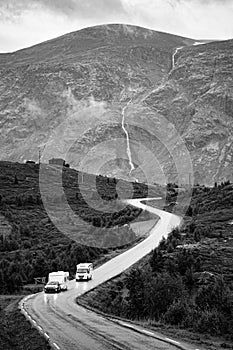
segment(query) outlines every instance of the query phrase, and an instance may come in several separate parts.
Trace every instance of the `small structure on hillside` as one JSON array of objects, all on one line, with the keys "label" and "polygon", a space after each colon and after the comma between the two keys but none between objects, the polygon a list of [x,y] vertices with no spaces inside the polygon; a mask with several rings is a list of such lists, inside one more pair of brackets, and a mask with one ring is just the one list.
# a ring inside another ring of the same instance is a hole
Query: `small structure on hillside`
[{"label": "small structure on hillside", "polygon": [[40,283],[45,284],[46,282],[46,277],[36,277],[35,279],[34,277],[35,284],[42,284]]}]

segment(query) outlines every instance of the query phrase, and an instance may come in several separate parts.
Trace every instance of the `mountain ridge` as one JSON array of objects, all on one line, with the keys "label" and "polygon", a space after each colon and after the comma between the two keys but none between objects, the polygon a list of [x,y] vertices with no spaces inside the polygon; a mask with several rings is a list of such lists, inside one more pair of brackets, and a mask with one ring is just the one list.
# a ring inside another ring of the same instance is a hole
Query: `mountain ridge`
[{"label": "mountain ridge", "polygon": [[[0,53],[0,59],[5,56],[9,56],[13,55],[14,56],[18,54],[23,53],[31,49],[40,48],[47,45],[47,44],[51,44],[55,43],[59,40],[59,43],[65,39],[71,40],[73,39],[77,40],[82,38],[87,39],[89,33],[90,39],[94,34],[95,29],[99,32],[97,38],[102,34],[110,34],[111,32],[119,35],[121,32],[129,36],[134,33],[134,35],[138,33],[142,36],[146,37],[155,35],[156,32],[158,36],[178,38],[187,42],[193,42],[197,41],[197,40],[165,32],[149,29],[144,28],[144,27],[127,24],[111,23],[113,24],[105,24],[87,27],[82,29],[73,31],[51,39],[32,45],[28,47],[19,49],[15,51],[4,53]],[[111,40],[109,43],[111,44]]]}]

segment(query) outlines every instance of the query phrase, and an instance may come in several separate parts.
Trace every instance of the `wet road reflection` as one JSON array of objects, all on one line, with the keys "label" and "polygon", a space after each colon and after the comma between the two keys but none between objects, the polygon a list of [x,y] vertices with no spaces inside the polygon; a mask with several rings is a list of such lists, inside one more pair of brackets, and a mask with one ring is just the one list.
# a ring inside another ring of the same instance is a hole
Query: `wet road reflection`
[{"label": "wet road reflection", "polygon": [[58,294],[56,293],[51,294],[47,294],[43,292],[44,296],[43,294],[43,298],[44,304],[48,304],[50,302],[54,302],[55,305],[58,298]]}]

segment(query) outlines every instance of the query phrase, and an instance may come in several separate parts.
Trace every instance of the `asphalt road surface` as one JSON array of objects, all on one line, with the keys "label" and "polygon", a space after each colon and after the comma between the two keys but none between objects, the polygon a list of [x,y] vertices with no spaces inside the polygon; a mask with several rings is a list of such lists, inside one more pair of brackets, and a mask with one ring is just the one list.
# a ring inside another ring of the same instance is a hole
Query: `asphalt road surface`
[{"label": "asphalt road surface", "polygon": [[[119,274],[132,265],[156,247],[163,236],[166,237],[172,228],[180,224],[181,218],[172,214],[142,204],[139,199],[128,200],[129,203],[152,212],[160,216],[160,219],[147,238],[139,244],[104,264],[95,270],[94,269],[93,280],[86,282],[80,282],[70,281],[68,291],[57,294],[48,295],[42,292],[28,299],[24,304],[24,308],[33,319],[35,323],[41,327],[55,344],[57,349],[72,350],[110,350],[114,349],[131,350],[174,350],[178,348],[176,346],[154,338],[150,336],[150,332],[146,335],[123,326],[111,320],[96,314],[80,306],[75,303],[75,298],[80,295],[113,277]],[[197,348],[189,346],[185,348],[192,350]]]}]

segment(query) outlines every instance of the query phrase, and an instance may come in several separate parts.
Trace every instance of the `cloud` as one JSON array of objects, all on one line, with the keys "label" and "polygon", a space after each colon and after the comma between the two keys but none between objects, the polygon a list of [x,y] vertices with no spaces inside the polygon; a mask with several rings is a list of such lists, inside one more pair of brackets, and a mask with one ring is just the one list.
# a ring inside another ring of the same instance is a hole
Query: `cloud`
[{"label": "cloud", "polygon": [[187,3],[185,2],[194,3],[198,3],[203,5],[212,4],[218,4],[218,3],[222,5],[227,4],[232,2],[232,0],[167,0],[171,5],[172,6],[178,4]]},{"label": "cloud", "polygon": [[233,24],[232,20],[233,6],[233,0],[0,0],[0,52],[13,51],[25,47],[86,27],[106,23],[123,23],[136,25],[197,39],[224,39],[233,38]]},{"label": "cloud", "polygon": [[143,26],[149,27],[156,30],[159,30],[197,39],[214,39],[233,38],[233,24],[232,20],[233,8],[233,0],[149,0],[121,0],[127,14],[131,14],[131,23],[139,23]]},{"label": "cloud", "polygon": [[0,52],[5,52],[14,51],[21,48],[30,46],[37,43],[86,27],[106,23],[127,22],[126,12],[120,0],[29,0],[0,0]]},{"label": "cloud", "polygon": [[[37,10],[36,12],[32,10],[28,10],[23,13],[15,15],[8,20],[5,18],[4,20],[0,20],[0,52],[5,52],[14,51],[21,48],[30,46],[58,36],[64,34],[73,30],[78,29],[76,25],[67,20],[62,16],[56,16],[50,13],[47,13],[41,10]],[[84,27],[84,22],[82,24]]]},{"label": "cloud", "polygon": [[68,15],[75,16],[90,18],[99,16],[104,17],[115,15],[124,14],[124,9],[120,0],[84,0],[86,1],[80,0],[59,0],[55,2],[54,0],[39,0],[39,2],[48,8],[54,11],[58,11],[67,13]]},{"label": "cloud", "polygon": [[117,14],[124,14],[124,9],[120,0],[55,0],[0,0],[0,13],[8,19],[13,18],[21,15],[27,11],[34,10],[38,10],[50,11],[56,14],[68,15],[70,17],[83,18],[95,18],[99,16],[104,17],[113,16]]}]

